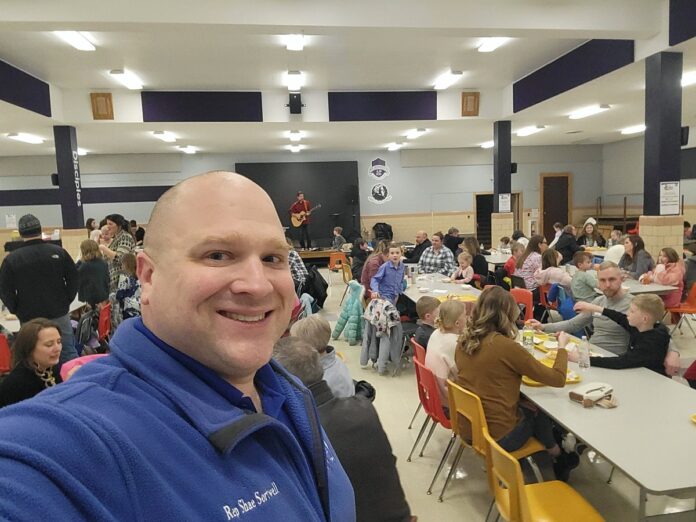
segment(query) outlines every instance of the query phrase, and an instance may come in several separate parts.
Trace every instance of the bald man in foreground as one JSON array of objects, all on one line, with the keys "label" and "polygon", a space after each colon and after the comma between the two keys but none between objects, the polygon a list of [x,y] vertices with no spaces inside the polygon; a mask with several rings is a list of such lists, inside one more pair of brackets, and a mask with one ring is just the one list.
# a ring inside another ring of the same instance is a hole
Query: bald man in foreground
[{"label": "bald man in foreground", "polygon": [[352,487],[319,423],[311,394],[271,359],[273,346],[287,327],[295,297],[282,227],[269,196],[250,180],[229,172],[212,172],[186,180],[166,192],[156,204],[150,220],[143,253],[138,255],[137,272],[142,288],[142,317],[122,322],[111,342],[112,354],[79,370],[71,380],[0,413],[0,520],[88,520],[325,521],[354,521],[355,511]]}]

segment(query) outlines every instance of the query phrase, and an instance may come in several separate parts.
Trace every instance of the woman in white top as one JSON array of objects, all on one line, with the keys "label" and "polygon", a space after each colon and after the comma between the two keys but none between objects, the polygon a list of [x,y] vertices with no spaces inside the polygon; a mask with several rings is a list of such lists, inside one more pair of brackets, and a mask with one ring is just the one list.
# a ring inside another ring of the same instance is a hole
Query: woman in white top
[{"label": "woman in white top", "polygon": [[455,351],[458,339],[466,324],[467,320],[466,308],[463,302],[454,300],[449,300],[442,303],[439,310],[439,314],[435,322],[437,328],[430,337],[426,354],[425,366],[432,371],[438,382],[440,390],[442,405],[448,406],[447,378],[456,379],[457,371],[455,360]]}]

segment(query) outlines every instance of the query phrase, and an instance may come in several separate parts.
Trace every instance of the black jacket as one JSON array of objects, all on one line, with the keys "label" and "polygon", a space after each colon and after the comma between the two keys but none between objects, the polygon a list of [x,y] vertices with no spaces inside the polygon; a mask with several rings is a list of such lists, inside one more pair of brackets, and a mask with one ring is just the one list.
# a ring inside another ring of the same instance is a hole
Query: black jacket
[{"label": "black jacket", "polygon": [[654,328],[644,332],[640,332],[629,324],[626,315],[620,312],[606,308],[604,308],[603,314],[621,326],[629,332],[629,346],[626,352],[617,357],[590,357],[591,366],[615,369],[620,369],[644,367],[662,375],[667,375],[664,365],[664,360],[666,356],[670,340],[670,334],[668,328],[659,322],[655,324]]},{"label": "black jacket", "polygon": [[414,249],[410,252],[404,253],[408,263],[417,263],[419,260],[422,254],[427,248],[431,246],[431,242],[429,239],[425,239],[421,244],[417,244]]},{"label": "black jacket", "polygon": [[67,251],[58,246],[46,243],[39,239],[28,241],[20,248],[10,253],[5,259],[0,267],[0,298],[10,311],[18,317],[21,323],[39,317],[53,319],[66,315],[78,289],[78,276],[75,264]]},{"label": "black jacket", "polygon": [[454,253],[456,253],[464,239],[457,236],[451,236],[453,235],[446,234],[443,239],[443,244],[448,248]]},{"label": "black jacket", "polygon": [[485,258],[482,254],[477,254],[473,256],[472,265],[471,265],[474,271],[474,273],[480,275],[482,279],[482,284],[485,284],[488,274],[488,263]]},{"label": "black jacket", "polygon": [[353,279],[360,281],[362,271],[364,264],[367,259],[369,252],[358,247],[353,247],[351,251],[351,270]]},{"label": "black jacket", "polygon": [[335,398],[325,381],[321,381],[309,387],[315,399],[321,423],[336,453],[354,488],[355,496],[357,520],[363,522],[408,521],[410,517],[410,509],[406,501],[396,467],[396,459],[375,409],[369,399],[359,396],[344,398]]},{"label": "black jacket", "polygon": [[96,258],[86,262],[80,261],[77,265],[79,279],[78,300],[94,305],[108,299],[109,293],[110,278],[107,264],[104,260]]},{"label": "black jacket", "polygon": [[583,250],[578,244],[576,238],[572,233],[562,233],[554,247],[556,251],[560,252],[563,257],[562,264],[569,263],[573,258],[574,254],[578,251]]},{"label": "black jacket", "polygon": [[[23,364],[19,364],[0,382],[0,408],[6,406],[28,399],[35,396],[46,388],[42,379],[31,369]],[[54,371],[53,373],[56,383],[62,382],[59,373]]]}]

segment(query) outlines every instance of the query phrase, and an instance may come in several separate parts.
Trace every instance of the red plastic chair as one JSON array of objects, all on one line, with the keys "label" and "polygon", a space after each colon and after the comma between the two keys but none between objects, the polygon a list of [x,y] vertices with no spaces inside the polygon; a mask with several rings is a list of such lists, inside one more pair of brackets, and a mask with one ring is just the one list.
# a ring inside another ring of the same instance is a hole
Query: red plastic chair
[{"label": "red plastic chair", "polygon": [[[685,301],[674,307],[667,307],[665,311],[671,313],[674,319],[677,315],[679,319],[671,333],[673,334],[678,327],[681,333],[681,329],[682,323],[685,322],[685,314],[696,314],[696,284],[693,284],[689,292]],[[692,332],[696,337],[696,333],[690,323],[686,321],[687,327],[688,325]]]},{"label": "red plastic chair", "polygon": [[103,341],[107,339],[110,333],[111,329],[111,304],[107,303],[101,307],[99,315],[97,331],[98,335],[98,340]]},{"label": "red plastic chair", "polygon": [[[424,347],[417,342],[416,342],[414,338],[411,338],[410,341],[414,351],[414,359],[424,365],[425,363],[426,351]],[[416,409],[409,425],[408,424],[408,429],[411,429],[417,415],[423,406],[420,400]],[[420,393],[420,387],[419,390]]]},{"label": "red plastic chair", "polygon": [[542,314],[541,322],[544,322],[544,318],[548,316],[550,310],[557,310],[557,303],[549,302],[547,297],[549,292],[551,288],[551,284],[546,284],[539,287],[539,303],[543,306],[545,310],[543,316]]},{"label": "red plastic chair", "polygon": [[527,321],[533,319],[533,296],[531,291],[529,290],[518,288],[513,288],[509,291],[513,297],[518,305],[525,305],[524,320]]},{"label": "red plastic chair", "polygon": [[0,374],[9,373],[11,369],[11,352],[8,340],[5,336],[0,334]]},{"label": "red plastic chair", "polygon": [[[415,365],[419,396],[422,405],[427,415],[426,419],[407,459],[410,463],[412,455],[424,433],[429,422],[432,421],[431,428],[419,455],[423,457],[423,453],[437,425],[439,425],[448,430],[452,429],[450,421],[445,414],[441,400],[439,388],[436,378],[432,371],[426,367],[416,359],[414,361]],[[456,434],[452,432],[450,440],[441,459],[438,469],[439,470],[448,457],[457,438]]]}]

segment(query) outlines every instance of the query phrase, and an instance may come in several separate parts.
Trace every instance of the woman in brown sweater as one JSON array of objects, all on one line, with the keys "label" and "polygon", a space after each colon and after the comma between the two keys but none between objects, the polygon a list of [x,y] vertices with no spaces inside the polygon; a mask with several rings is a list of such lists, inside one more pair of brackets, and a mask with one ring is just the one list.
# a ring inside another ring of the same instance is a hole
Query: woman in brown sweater
[{"label": "woman in brown sweater", "polygon": [[560,462],[560,467],[566,467],[566,456],[561,457],[561,450],[553,436],[551,420],[531,404],[520,399],[521,377],[525,375],[538,382],[555,387],[564,387],[566,378],[567,352],[563,349],[559,349],[554,365],[550,368],[542,364],[515,341],[517,333],[515,322],[519,314],[519,309],[512,296],[500,287],[490,287],[483,291],[473,311],[470,322],[459,340],[455,356],[458,373],[457,383],[478,395],[481,399],[490,434],[506,451],[513,451],[523,446],[532,435],[545,446],[550,454]]}]

